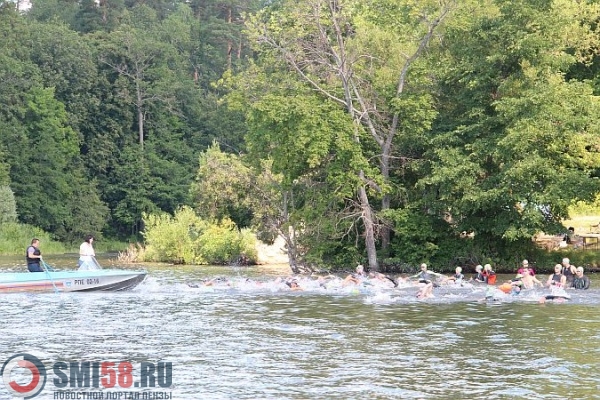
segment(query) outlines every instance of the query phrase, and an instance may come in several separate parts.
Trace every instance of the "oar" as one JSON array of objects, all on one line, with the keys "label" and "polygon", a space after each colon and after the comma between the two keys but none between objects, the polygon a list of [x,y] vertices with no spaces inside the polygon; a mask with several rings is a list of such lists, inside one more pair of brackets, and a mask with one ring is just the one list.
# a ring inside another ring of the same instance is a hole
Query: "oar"
[{"label": "oar", "polygon": [[91,257],[93,261],[96,268],[96,269],[101,270],[102,268],[96,259],[95,256],[93,256]]},{"label": "oar", "polygon": [[41,264],[43,267],[50,280],[52,283],[55,293],[58,294],[59,292],[56,286],[54,281],[51,276],[50,271],[51,267],[49,267],[41,258],[40,260]]}]

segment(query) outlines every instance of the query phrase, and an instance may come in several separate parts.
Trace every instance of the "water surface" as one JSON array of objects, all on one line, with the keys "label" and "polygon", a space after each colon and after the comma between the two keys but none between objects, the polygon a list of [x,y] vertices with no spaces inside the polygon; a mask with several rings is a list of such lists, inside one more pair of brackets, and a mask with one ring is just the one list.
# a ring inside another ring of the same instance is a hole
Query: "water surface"
[{"label": "water surface", "polygon": [[[165,361],[173,362],[173,383],[168,390],[175,399],[600,399],[600,345],[600,289],[574,294],[572,300],[562,304],[538,304],[539,292],[523,298],[485,302],[485,289],[437,290],[434,299],[419,301],[414,296],[416,289],[362,290],[312,288],[301,292],[291,292],[273,281],[283,271],[271,268],[184,268],[156,266],[149,269],[149,279],[133,291],[121,293],[3,294],[0,303],[0,362],[21,351],[37,355],[47,366],[61,360],[74,361]],[[191,288],[186,284],[217,276],[228,277],[236,285]],[[50,382],[36,399],[51,399],[54,388]],[[0,260],[4,270],[18,270],[22,267],[8,259]],[[0,381],[0,399],[10,398]]]}]

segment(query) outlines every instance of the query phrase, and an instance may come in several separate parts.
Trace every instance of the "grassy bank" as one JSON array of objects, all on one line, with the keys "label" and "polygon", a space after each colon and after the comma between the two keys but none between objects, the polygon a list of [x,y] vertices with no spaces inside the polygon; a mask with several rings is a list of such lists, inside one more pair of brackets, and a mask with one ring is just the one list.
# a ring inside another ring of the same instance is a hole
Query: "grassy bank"
[{"label": "grassy bank", "polygon": [[[65,244],[52,239],[51,235],[38,228],[28,225],[16,223],[5,223],[0,226],[0,255],[24,255],[33,238],[40,238],[40,249],[44,255],[53,254],[78,253],[80,243]],[[111,240],[95,240],[94,247],[97,253],[123,251],[128,247],[127,243]]]}]

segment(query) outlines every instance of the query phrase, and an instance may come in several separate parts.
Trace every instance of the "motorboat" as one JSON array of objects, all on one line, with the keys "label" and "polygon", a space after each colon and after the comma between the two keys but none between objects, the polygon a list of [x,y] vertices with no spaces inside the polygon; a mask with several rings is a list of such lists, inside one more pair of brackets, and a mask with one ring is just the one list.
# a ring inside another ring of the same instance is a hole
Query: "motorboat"
[{"label": "motorboat", "polygon": [[44,268],[45,272],[14,272],[0,273],[0,293],[21,292],[80,292],[103,291],[119,291],[130,290],[146,279],[146,271],[106,269],[86,270],[73,270],[57,271]]}]

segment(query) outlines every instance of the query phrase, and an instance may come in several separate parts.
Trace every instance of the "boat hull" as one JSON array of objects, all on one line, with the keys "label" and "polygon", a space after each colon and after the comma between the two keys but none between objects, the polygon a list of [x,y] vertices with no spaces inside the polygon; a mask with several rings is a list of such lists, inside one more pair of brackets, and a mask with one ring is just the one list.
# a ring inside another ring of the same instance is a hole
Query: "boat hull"
[{"label": "boat hull", "polygon": [[103,269],[104,270],[80,271],[56,271],[29,273],[4,273],[0,274],[0,293],[25,292],[79,292],[102,291],[119,291],[130,290],[139,284],[146,278],[146,271],[109,270]]}]

